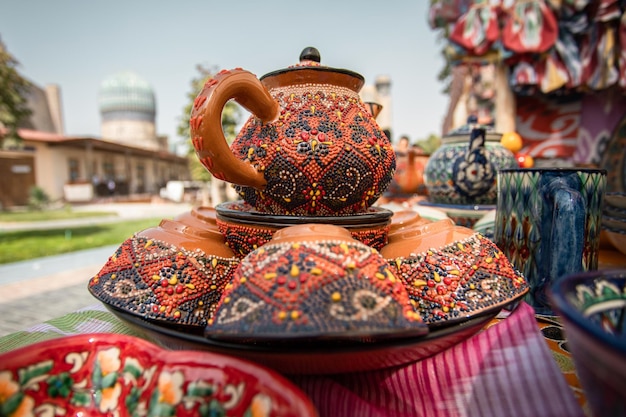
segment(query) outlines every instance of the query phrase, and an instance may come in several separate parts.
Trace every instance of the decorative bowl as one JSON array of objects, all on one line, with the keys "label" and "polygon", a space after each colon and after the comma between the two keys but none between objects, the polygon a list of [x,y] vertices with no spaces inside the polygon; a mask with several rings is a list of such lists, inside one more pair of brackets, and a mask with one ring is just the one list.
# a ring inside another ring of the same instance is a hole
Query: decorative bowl
[{"label": "decorative bowl", "polygon": [[516,270],[499,248],[491,241],[472,229],[455,225],[451,219],[419,225],[401,233],[397,233],[392,241],[381,250],[381,254],[388,262],[392,271],[402,281],[414,308],[431,329],[438,326],[446,326],[463,321],[487,311],[498,310],[519,300],[529,291],[529,286],[522,274]]},{"label": "decorative bowl", "polygon": [[207,326],[205,335],[226,340],[258,343],[268,341],[273,344],[292,343],[296,339],[303,341],[329,340],[335,342],[350,340],[377,339],[426,335],[428,329],[410,304],[408,294],[402,282],[392,273],[388,264],[376,250],[354,239],[348,230],[338,226],[322,224],[306,224],[282,228],[275,233],[271,241],[251,252],[242,260]]},{"label": "decorative bowl", "polygon": [[217,215],[217,224],[228,245],[236,255],[242,258],[252,251],[269,242],[275,232],[285,227],[306,224],[327,224],[344,227],[349,230],[352,236],[363,243],[378,250],[387,244],[387,236],[391,217],[393,213],[389,210],[379,207],[370,207],[367,211],[351,215],[335,216],[323,216],[281,215],[258,212],[250,205],[242,201],[221,203],[216,207]]},{"label": "decorative bowl", "polygon": [[[122,243],[107,261],[96,275],[89,280],[88,287],[89,292],[102,303],[115,307],[144,318],[162,321],[167,324],[204,328],[232,275],[239,264],[239,260],[225,244],[217,231],[195,229],[176,221],[164,220],[159,227],[147,229],[136,234]],[[201,247],[211,252],[205,252]]]},{"label": "decorative bowl", "polygon": [[388,209],[394,212],[409,210],[415,211],[424,219],[435,221],[442,220],[448,218],[445,212],[436,208],[433,208],[416,203],[412,204],[408,202],[401,203],[395,202],[388,202],[380,205],[379,207]]},{"label": "decorative bowl", "polygon": [[588,402],[594,415],[599,416],[626,416],[626,322],[624,318],[626,311],[626,270],[606,270],[578,274],[565,277],[551,286],[549,296],[554,309],[561,317],[576,369]]},{"label": "decorative bowl", "polygon": [[609,216],[623,221],[626,222],[626,209],[624,209],[614,206],[607,204],[605,204],[603,211],[603,216]]},{"label": "decorative bowl", "polygon": [[101,333],[71,336],[45,341],[11,351],[0,355],[0,414],[8,416],[26,415],[49,416],[167,416],[257,416],[318,416],[315,408],[303,392],[279,374],[247,361],[216,353],[189,351],[168,351],[139,338],[121,335]]},{"label": "decorative bowl", "polygon": [[495,232],[495,227],[496,209],[488,211],[472,226],[473,230],[480,232],[484,236],[493,241]]},{"label": "decorative bowl", "polygon": [[612,191],[614,192],[606,192],[604,196],[605,202],[606,205],[621,209],[626,209],[626,192],[618,192]]},{"label": "decorative bowl", "polygon": [[621,218],[610,216],[603,214],[601,222],[603,227],[618,231],[626,231],[626,218]]},{"label": "decorative bowl", "polygon": [[457,225],[465,227],[471,228],[486,214],[497,207],[494,205],[463,205],[449,204],[435,203],[427,201],[420,201],[418,204],[440,210],[445,213],[447,217],[452,219]]}]

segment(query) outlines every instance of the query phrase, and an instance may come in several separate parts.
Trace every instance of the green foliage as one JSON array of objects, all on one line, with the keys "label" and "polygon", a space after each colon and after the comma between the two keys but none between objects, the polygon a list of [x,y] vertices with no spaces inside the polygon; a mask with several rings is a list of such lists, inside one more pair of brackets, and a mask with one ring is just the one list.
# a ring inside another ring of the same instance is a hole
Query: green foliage
[{"label": "green foliage", "polygon": [[[183,110],[183,114],[180,118],[177,133],[186,146],[192,178],[193,180],[206,181],[210,180],[211,174],[201,164],[196,156],[194,149],[191,143],[189,123],[193,103],[196,97],[203,87],[207,80],[213,77],[217,70],[216,68],[207,68],[201,65],[197,65],[198,76],[192,79],[191,83],[191,90],[187,93],[188,103]],[[222,126],[226,139],[230,144],[236,136],[236,128],[240,121],[242,114],[241,107],[233,101],[229,101],[225,106],[222,112]]]},{"label": "green foliage", "polygon": [[31,84],[19,74],[16,68],[19,64],[17,60],[7,51],[0,40],[0,127],[6,129],[6,133],[0,134],[0,149],[4,144],[5,140],[9,139],[13,143],[19,142],[19,136],[17,130],[20,123],[32,113],[28,107],[26,97]]},{"label": "green foliage", "polygon": [[414,143],[422,149],[423,149],[426,154],[431,155],[441,144],[441,138],[435,134],[431,134],[425,139],[419,140]]},{"label": "green foliage", "polygon": [[43,210],[47,206],[50,201],[50,199],[46,192],[40,187],[36,186],[32,186],[29,191],[29,207],[34,210]]}]

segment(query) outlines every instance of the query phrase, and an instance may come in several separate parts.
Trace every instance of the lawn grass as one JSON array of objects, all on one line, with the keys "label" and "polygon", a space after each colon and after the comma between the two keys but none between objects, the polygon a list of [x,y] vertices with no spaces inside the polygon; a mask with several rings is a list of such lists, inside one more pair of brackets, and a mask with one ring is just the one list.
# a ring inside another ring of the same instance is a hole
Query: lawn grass
[{"label": "lawn grass", "polygon": [[157,226],[161,220],[159,217],[150,219],[137,220],[106,224],[45,230],[30,231],[0,232],[0,264],[8,263],[81,250],[115,244],[120,244],[134,233],[150,227]]},{"label": "lawn grass", "polygon": [[31,211],[19,212],[0,212],[0,222],[21,222],[32,221],[55,220],[59,220],[94,217],[111,216],[116,216],[117,212],[101,212],[97,211],[89,212],[81,212],[83,211],[76,212],[66,209],[60,209],[56,210]]}]

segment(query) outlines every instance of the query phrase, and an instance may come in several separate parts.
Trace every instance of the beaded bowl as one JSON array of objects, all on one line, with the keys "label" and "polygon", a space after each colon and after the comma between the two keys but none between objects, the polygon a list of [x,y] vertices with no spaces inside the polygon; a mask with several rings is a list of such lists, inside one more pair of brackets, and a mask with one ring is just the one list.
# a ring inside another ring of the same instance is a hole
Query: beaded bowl
[{"label": "beaded bowl", "polygon": [[582,273],[565,277],[551,286],[549,293],[551,304],[562,320],[574,363],[588,402],[594,415],[601,416],[626,416],[626,339],[626,322],[624,318],[626,307],[626,270],[607,270]]},{"label": "beaded bowl", "polygon": [[413,306],[430,329],[462,322],[469,318],[501,309],[518,301],[529,291],[529,286],[521,273],[514,268],[510,262],[494,243],[479,233],[467,228],[455,225],[451,219],[418,225],[395,236],[392,242],[381,250],[381,254],[388,262],[392,271],[403,283]]},{"label": "beaded bowl", "polygon": [[387,263],[376,250],[352,238],[347,230],[338,226],[318,224],[307,224],[284,228],[276,232],[270,242],[248,254],[242,261],[233,278],[233,283],[227,287],[213,317],[208,323],[206,334],[211,337],[231,340],[270,341],[274,343],[308,340],[332,340],[378,339],[424,335],[429,331],[409,303],[408,295],[401,282],[392,273]]},{"label": "beaded bowl", "polygon": [[352,237],[369,246],[379,250],[386,244],[389,227],[393,213],[389,210],[378,207],[371,207],[367,211],[347,216],[304,216],[280,215],[258,212],[250,205],[242,201],[221,203],[216,207],[217,215],[217,224],[228,245],[238,257],[242,258],[252,251],[269,242],[276,231],[285,227],[304,224],[329,224],[343,227],[349,230]]},{"label": "beaded bowl", "polygon": [[243,417],[260,415],[289,417],[318,416],[314,406],[302,391],[281,375],[251,362],[216,353],[189,351],[170,352],[139,338],[124,335],[100,333],[69,336],[45,341],[17,349],[0,355],[0,414],[4,416],[169,416],[224,416]]},{"label": "beaded bowl", "polygon": [[225,244],[220,232],[208,225],[204,230],[179,220],[163,220],[159,226],[141,231],[122,243],[97,274],[89,280],[88,289],[93,296],[115,312],[120,310],[146,319],[161,322],[167,325],[203,328],[212,315],[226,285],[240,262]]}]

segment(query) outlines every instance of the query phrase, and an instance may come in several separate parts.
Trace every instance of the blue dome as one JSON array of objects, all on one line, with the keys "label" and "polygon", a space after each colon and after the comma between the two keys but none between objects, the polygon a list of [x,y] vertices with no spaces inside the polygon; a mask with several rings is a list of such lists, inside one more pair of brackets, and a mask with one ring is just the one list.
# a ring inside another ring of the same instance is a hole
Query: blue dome
[{"label": "blue dome", "polygon": [[116,115],[118,117],[125,115],[132,117],[134,115],[140,118],[151,117],[153,118],[156,112],[156,105],[154,92],[151,86],[144,80],[136,74],[129,71],[125,71],[114,75],[102,81],[99,93],[99,108],[101,113],[104,117]]}]

